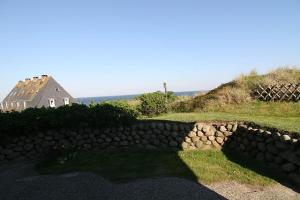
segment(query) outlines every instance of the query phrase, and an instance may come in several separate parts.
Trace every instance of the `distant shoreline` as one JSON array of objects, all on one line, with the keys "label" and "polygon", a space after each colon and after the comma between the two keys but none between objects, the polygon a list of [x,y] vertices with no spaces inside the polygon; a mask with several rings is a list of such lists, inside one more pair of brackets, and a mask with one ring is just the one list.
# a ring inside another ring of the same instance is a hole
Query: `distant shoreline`
[{"label": "distant shoreline", "polygon": [[[108,96],[90,97],[84,97],[76,98],[77,102],[83,104],[88,105],[92,102],[93,102],[97,103],[106,101],[121,100],[131,100],[142,94],[133,94],[131,95],[124,95]],[[181,92],[175,92],[173,93],[177,96],[193,96],[201,92],[206,92],[204,91],[185,91]]]}]

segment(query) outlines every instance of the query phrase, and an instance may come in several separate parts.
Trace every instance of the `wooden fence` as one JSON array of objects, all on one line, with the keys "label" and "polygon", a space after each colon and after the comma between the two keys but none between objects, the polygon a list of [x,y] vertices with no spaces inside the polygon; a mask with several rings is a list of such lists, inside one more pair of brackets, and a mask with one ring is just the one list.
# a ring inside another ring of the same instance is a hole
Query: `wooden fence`
[{"label": "wooden fence", "polygon": [[258,85],[258,86],[253,92],[253,94],[254,98],[255,98],[262,101],[299,101],[300,99],[300,83],[296,84],[287,84],[266,86]]}]

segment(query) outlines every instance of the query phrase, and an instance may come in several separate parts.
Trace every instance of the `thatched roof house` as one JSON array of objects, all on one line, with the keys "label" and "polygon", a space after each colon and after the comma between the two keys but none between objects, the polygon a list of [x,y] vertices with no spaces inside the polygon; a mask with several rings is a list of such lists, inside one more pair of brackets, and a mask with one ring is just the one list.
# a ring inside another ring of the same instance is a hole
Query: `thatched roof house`
[{"label": "thatched roof house", "polygon": [[58,83],[50,76],[44,75],[40,77],[34,77],[31,79],[25,79],[25,81],[19,81],[17,84],[2,102],[0,105],[0,109],[4,111],[9,111],[14,110],[19,111],[23,110],[27,108],[34,107],[40,108],[41,107],[55,107],[72,104],[72,103],[76,102],[74,98]]}]

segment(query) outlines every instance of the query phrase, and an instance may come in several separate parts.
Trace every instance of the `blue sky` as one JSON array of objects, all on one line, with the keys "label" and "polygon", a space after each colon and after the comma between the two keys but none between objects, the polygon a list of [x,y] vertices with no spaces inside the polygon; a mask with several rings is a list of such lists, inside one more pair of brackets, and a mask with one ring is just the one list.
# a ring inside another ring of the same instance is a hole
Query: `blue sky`
[{"label": "blue sky", "polygon": [[282,65],[300,65],[300,0],[271,1],[263,0],[242,1],[218,0],[203,1],[197,0],[118,0],[97,1],[87,0],[78,1],[50,0],[18,0],[0,0],[0,100],[6,95],[19,80],[43,74],[50,74],[68,90],[74,97],[132,94],[155,91],[162,88],[162,82],[167,81],[170,90],[178,91],[210,89],[230,80],[242,73],[248,72],[255,68],[262,73]]}]

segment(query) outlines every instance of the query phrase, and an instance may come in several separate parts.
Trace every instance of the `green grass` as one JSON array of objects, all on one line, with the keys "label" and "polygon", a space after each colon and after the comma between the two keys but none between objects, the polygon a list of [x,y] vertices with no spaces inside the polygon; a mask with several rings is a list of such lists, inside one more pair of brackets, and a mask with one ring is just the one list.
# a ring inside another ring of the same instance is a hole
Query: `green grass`
[{"label": "green grass", "polygon": [[[64,164],[59,164],[56,158],[52,158],[46,161],[39,163],[36,167],[41,174],[61,173],[75,171],[89,171],[97,173],[106,178],[118,182],[133,179],[161,177],[171,176],[188,178],[203,183],[210,183],[230,180],[234,180],[243,183],[255,185],[269,185],[276,182],[269,177],[274,177],[274,173],[269,170],[261,163],[237,154],[229,154],[218,151],[181,151],[177,152],[173,151],[136,151],[106,151],[78,152],[76,157],[71,159]],[[237,160],[243,163],[235,163]],[[247,166],[247,168],[242,166]]]},{"label": "green grass", "polygon": [[189,122],[207,120],[234,121],[232,120],[243,121],[250,121],[254,122],[263,126],[274,127],[283,130],[300,132],[300,117],[283,117],[277,116],[259,115],[255,115],[239,113],[212,112],[204,112],[202,113],[175,113],[167,114],[153,118],[152,119],[166,120],[183,121]]}]

